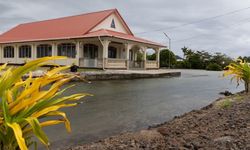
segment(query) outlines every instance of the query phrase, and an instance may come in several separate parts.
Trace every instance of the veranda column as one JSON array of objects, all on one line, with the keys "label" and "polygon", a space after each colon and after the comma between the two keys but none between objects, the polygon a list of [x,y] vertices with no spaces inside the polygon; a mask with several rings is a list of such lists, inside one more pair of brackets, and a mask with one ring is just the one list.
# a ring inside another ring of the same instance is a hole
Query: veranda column
[{"label": "veranda column", "polygon": [[80,43],[78,40],[76,43],[76,56],[75,60],[76,58],[75,65],[80,66],[80,62],[79,64],[80,60],[79,62],[80,56]]},{"label": "veranda column", "polygon": [[126,63],[127,71],[129,68],[129,62],[130,64],[129,55],[131,53],[129,53],[132,46],[131,44],[126,43],[125,45],[124,43],[125,49],[125,55]]},{"label": "veranda column", "polygon": [[143,59],[144,69],[147,69],[147,64],[146,66],[147,62],[147,48],[146,47],[142,47],[143,55]]},{"label": "veranda column", "polygon": [[36,53],[36,44],[32,44],[32,48],[31,52],[32,50],[31,54],[32,56],[31,57],[32,59],[36,59],[37,58]]},{"label": "veranda column", "polygon": [[3,57],[3,46],[0,45],[0,63],[3,63],[3,59],[2,61]]},{"label": "veranda column", "polygon": [[156,50],[155,48],[156,54],[157,67],[159,70],[160,66],[160,49],[158,47]]},{"label": "veranda column", "polygon": [[[54,41],[52,44],[52,53],[51,51],[52,55],[53,56],[57,56],[57,45]],[[55,59],[54,62],[55,63],[56,63]]]},{"label": "veranda column", "polygon": [[19,56],[19,52],[18,47],[19,49],[18,45],[14,45],[14,58],[15,62],[13,62],[17,64]]},{"label": "veranda column", "polygon": [[104,40],[103,42],[102,40],[103,50],[103,68],[106,68],[107,67],[108,53],[108,49],[110,41],[106,40]]}]

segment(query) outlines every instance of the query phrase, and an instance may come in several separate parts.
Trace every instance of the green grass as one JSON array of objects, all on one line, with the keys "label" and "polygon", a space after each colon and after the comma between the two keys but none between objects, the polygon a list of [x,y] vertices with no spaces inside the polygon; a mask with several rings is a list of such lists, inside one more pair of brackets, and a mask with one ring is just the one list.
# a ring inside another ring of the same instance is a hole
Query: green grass
[{"label": "green grass", "polygon": [[237,101],[241,101],[245,98],[243,96],[239,95],[235,95],[234,99]]},{"label": "green grass", "polygon": [[221,100],[220,106],[221,108],[225,108],[226,109],[232,107],[232,103],[233,103],[231,99],[226,99],[222,101]]}]

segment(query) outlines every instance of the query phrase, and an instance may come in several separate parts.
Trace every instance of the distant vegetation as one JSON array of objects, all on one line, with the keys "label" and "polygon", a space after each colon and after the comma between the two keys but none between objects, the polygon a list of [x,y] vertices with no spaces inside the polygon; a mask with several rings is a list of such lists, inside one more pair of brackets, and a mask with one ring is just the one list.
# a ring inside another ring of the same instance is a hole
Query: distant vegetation
[{"label": "distant vegetation", "polygon": [[[169,49],[165,49],[161,50],[160,55],[160,67],[167,68],[188,69],[200,69],[214,71],[221,71],[225,69],[230,64],[234,62],[232,58],[231,58],[225,54],[219,52],[211,53],[208,52],[203,50],[201,51],[197,50],[193,50],[187,47],[183,47],[182,50],[184,58],[179,57],[181,56],[176,55],[171,51]],[[147,60],[156,60],[156,54],[154,53],[152,54],[147,54]],[[245,56],[239,56],[238,59],[244,61],[250,62],[250,55],[249,57]],[[143,54],[138,54],[137,56],[137,60],[142,61],[143,59]]]},{"label": "distant vegetation", "polygon": [[233,61],[230,57],[224,54],[217,52],[213,54],[210,53],[205,51],[195,51],[186,47],[182,48],[182,49],[184,56],[184,57],[183,61],[178,62],[178,64],[176,64],[176,67],[179,68],[198,69],[204,69],[209,70],[220,71],[228,65]]},{"label": "distant vegetation", "polygon": [[[220,71],[222,70],[232,62],[233,62],[232,58],[231,58],[225,54],[219,53],[220,52],[212,53],[211,53],[204,51],[193,50],[183,46],[182,50],[184,55],[184,59],[175,59],[179,57],[180,56],[175,56],[175,54],[167,49],[161,50],[160,57],[160,66],[163,67],[169,67],[169,64],[171,68],[190,69],[202,69],[207,70]],[[155,60],[155,53],[151,55],[147,56],[148,60]],[[241,58],[250,62],[250,57],[243,57]],[[169,57],[170,57],[170,61],[169,62]],[[169,55],[170,52],[170,56]]]}]

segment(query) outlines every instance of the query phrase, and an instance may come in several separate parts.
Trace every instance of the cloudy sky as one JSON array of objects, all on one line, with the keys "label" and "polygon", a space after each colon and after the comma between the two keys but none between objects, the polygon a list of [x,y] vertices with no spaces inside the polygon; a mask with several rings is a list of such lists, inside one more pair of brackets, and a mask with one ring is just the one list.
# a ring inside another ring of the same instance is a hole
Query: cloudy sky
[{"label": "cloudy sky", "polygon": [[41,0],[37,1],[33,0],[0,0],[0,34],[21,23],[35,21],[79,14],[113,8],[117,8],[136,36],[142,37],[168,45],[168,41],[162,32],[166,32],[172,39],[172,50],[177,54],[182,55],[181,48],[185,46],[197,50],[206,50],[210,52],[222,52],[227,54],[232,57],[243,55],[250,56],[250,1],[246,0],[239,0],[235,1],[231,0],[150,0],[68,0]]}]

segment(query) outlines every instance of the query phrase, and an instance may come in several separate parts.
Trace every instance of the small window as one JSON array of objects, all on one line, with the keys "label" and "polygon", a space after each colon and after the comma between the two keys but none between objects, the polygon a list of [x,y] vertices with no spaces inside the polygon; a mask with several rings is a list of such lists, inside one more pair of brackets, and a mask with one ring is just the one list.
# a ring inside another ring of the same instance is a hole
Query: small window
[{"label": "small window", "polygon": [[58,56],[66,56],[70,58],[75,58],[76,56],[76,45],[72,43],[61,43],[63,44],[59,44],[58,47]]},{"label": "small window", "polygon": [[52,56],[52,46],[48,44],[40,44],[42,45],[38,45],[37,48],[37,58],[39,58],[48,56]]},{"label": "small window", "polygon": [[29,45],[23,45],[19,47],[19,58],[31,58],[31,46]]},{"label": "small window", "polygon": [[111,26],[111,28],[116,28],[114,19],[112,19]]},{"label": "small window", "polygon": [[109,46],[108,51],[108,58],[116,58],[117,54],[117,49],[115,47]]},{"label": "small window", "polygon": [[14,58],[14,47],[12,46],[8,46],[4,47],[4,58]]}]

